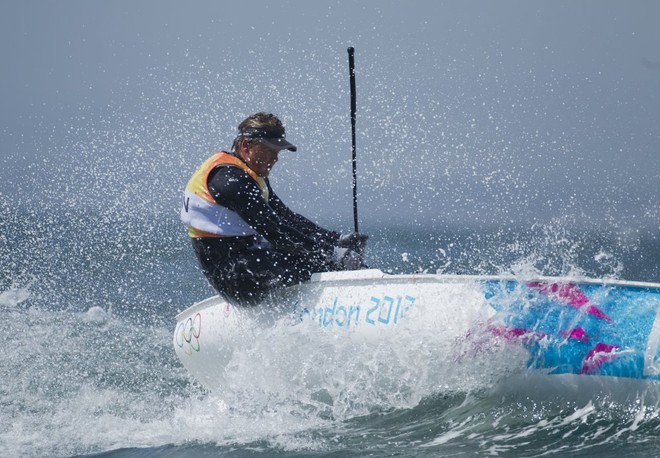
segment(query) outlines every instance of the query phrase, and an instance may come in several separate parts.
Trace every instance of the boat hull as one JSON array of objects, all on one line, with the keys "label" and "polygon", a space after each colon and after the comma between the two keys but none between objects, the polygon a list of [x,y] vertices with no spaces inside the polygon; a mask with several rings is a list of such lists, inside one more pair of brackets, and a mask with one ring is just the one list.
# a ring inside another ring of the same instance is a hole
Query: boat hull
[{"label": "boat hull", "polygon": [[657,318],[660,305],[660,288],[658,284],[544,277],[527,280],[501,277],[436,275],[388,275],[376,270],[316,274],[311,282],[275,292],[259,307],[234,306],[217,296],[195,304],[178,315],[173,341],[175,350],[182,363],[196,379],[212,390],[220,388],[237,349],[249,347],[256,333],[278,326],[306,332],[313,340],[315,334],[332,335],[337,345],[359,342],[374,345],[394,341],[403,333],[443,333],[469,350],[462,360],[493,347],[510,346],[528,353],[527,370],[541,374],[618,377],[643,380],[660,380],[660,322]]}]

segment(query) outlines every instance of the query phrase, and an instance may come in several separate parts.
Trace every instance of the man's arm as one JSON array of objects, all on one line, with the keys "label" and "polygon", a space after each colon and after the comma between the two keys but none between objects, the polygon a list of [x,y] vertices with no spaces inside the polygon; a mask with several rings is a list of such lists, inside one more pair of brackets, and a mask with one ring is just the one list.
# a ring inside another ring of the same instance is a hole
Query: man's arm
[{"label": "man's arm", "polygon": [[292,227],[304,234],[316,240],[321,240],[330,245],[335,245],[339,238],[340,234],[336,232],[328,230],[319,226],[310,220],[299,214],[294,212],[284,204],[274,192],[268,182],[269,194],[269,205],[275,212],[287,225]]},{"label": "man's arm", "polygon": [[208,188],[217,203],[237,213],[252,227],[278,249],[288,251],[295,251],[303,249],[309,252],[322,253],[332,252],[332,246],[325,240],[319,240],[299,230],[284,219],[263,199],[261,189],[242,169],[234,166],[220,166],[209,175]]}]

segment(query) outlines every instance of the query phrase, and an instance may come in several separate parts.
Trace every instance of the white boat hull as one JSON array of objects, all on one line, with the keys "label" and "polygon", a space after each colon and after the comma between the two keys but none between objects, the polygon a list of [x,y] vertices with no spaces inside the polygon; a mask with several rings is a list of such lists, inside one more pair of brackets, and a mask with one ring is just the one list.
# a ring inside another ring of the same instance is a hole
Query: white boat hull
[{"label": "white boat hull", "polygon": [[658,349],[660,345],[660,320],[656,319],[660,303],[660,284],[549,278],[525,280],[510,278],[421,274],[417,275],[387,275],[378,270],[359,271],[318,274],[308,283],[275,292],[262,306],[250,308],[235,306],[216,296],[195,304],[179,314],[173,340],[175,351],[185,367],[194,377],[211,390],[222,389],[223,381],[237,349],[248,347],[258,333],[276,326],[286,326],[293,332],[304,331],[311,340],[320,333],[333,336],[337,346],[357,342],[375,345],[396,340],[401,333],[442,333],[449,339],[475,339],[475,351],[488,340],[524,348],[529,354],[528,368],[546,373],[609,376],[656,380],[660,378]]}]

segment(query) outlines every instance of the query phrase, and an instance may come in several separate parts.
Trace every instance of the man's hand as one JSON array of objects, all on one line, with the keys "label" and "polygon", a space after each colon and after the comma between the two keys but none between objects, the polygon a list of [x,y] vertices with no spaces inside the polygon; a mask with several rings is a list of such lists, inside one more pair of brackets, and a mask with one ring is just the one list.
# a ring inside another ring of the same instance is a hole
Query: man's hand
[{"label": "man's hand", "polygon": [[355,232],[350,232],[352,233],[343,234],[338,238],[337,246],[341,248],[347,248],[350,250],[362,253],[366,247],[367,241],[369,236]]}]

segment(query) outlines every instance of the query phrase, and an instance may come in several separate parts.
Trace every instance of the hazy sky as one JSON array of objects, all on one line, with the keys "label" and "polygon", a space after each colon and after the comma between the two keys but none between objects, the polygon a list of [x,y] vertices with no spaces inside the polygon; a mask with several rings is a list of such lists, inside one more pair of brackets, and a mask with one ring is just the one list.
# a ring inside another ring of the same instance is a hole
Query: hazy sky
[{"label": "hazy sky", "polygon": [[2,1],[0,44],[3,64],[0,87],[1,198],[28,201],[33,197],[46,202],[118,203],[140,191],[140,206],[147,209],[158,199],[159,217],[175,217],[181,191],[192,170],[214,150],[229,147],[239,120],[256,111],[269,110],[283,117],[290,140],[299,146],[299,153],[283,154],[272,178],[277,193],[294,208],[321,221],[337,220],[346,228],[351,226],[349,88],[346,47],[355,45],[358,88],[358,158],[361,219],[368,225],[450,223],[477,225],[543,222],[553,218],[659,227],[660,159],[660,1],[235,1]]}]

